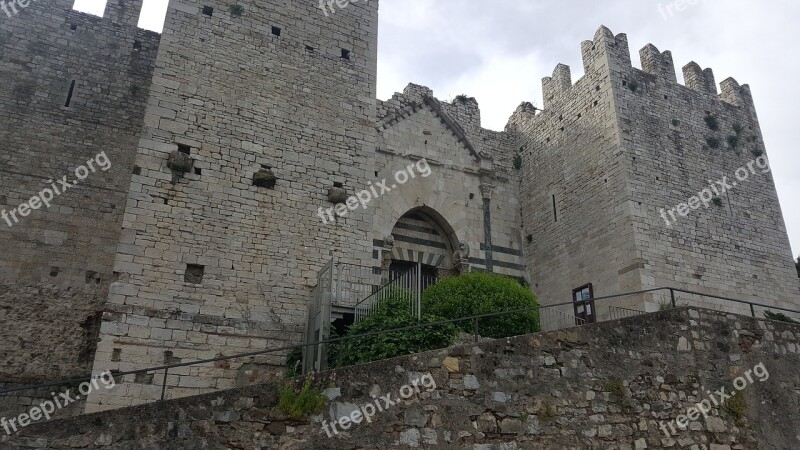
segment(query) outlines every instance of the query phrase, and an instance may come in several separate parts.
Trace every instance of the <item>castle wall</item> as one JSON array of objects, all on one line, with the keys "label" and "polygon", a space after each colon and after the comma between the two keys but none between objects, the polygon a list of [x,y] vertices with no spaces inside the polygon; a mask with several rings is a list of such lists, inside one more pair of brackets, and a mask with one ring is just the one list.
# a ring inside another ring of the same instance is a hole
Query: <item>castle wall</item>
[{"label": "castle wall", "polygon": [[[95,363],[95,370],[123,370],[272,348],[302,340],[306,310],[319,269],[335,255],[342,261],[367,265],[371,259],[372,241],[368,221],[372,211],[357,210],[334,224],[324,224],[317,210],[328,206],[328,189],[340,182],[347,190],[364,187],[374,176],[377,21],[377,1],[359,1],[326,16],[315,1],[279,0],[248,2],[237,15],[232,8],[237,1],[218,1],[209,12],[201,1],[183,0],[170,2],[136,163],[142,170],[132,178],[115,265],[121,277],[111,287]],[[278,374],[284,358],[274,357],[211,368],[175,369],[167,379],[171,396],[181,396],[267,379]],[[163,373],[152,377],[126,378],[117,389],[89,398],[87,410],[105,409],[149,401],[160,396]],[[178,175],[167,167],[168,156],[182,147],[194,162],[190,172]],[[268,168],[278,179],[273,189],[253,185],[254,174]]]},{"label": "castle wall", "polygon": [[[800,290],[786,229],[772,176],[765,159],[768,155],[749,88],[729,79],[722,82],[722,90],[719,95],[712,71],[691,63],[683,68],[686,86],[677,84],[671,54],[649,45],[640,51],[644,70],[621,66],[612,76],[618,95],[618,113],[623,129],[623,145],[631,192],[631,210],[643,288],[671,286],[796,309],[800,306]],[[707,209],[703,203],[683,217],[677,207],[705,189]],[[745,304],[738,312],[750,313]],[[723,308],[719,305],[705,303],[707,307]],[[708,203],[712,195],[720,200]]]},{"label": "castle wall", "polygon": [[[112,267],[148,91],[160,35],[136,28],[141,1],[110,1],[104,18],[72,11],[73,0],[31,2],[11,17],[0,11],[0,127],[0,207],[12,224],[0,218],[0,322],[0,383],[11,383],[15,386],[88,374],[93,360],[99,325],[109,283],[113,280]],[[74,170],[103,151],[110,166],[97,164],[86,179],[51,199],[49,208],[41,207],[23,218],[16,209],[46,188],[64,188],[57,182],[67,175],[69,184],[77,180]],[[71,89],[69,107],[65,106]],[[15,211],[17,222],[9,213]]]},{"label": "castle wall", "polygon": [[[536,114],[530,105],[523,104],[510,119],[506,130],[516,135],[518,140],[515,146],[522,158],[523,168],[520,184],[524,252],[532,288],[542,304],[571,302],[572,290],[588,283],[593,283],[595,296],[608,295],[634,290],[640,286],[639,278],[627,268],[634,256],[626,174],[620,148],[621,132],[616,116],[617,105],[610,73],[623,64],[627,41],[624,35],[615,36],[603,27],[592,40],[582,43],[585,75],[573,85],[568,66],[559,65],[553,76],[544,80],[544,111]],[[571,308],[564,308],[565,313],[572,313]]]}]

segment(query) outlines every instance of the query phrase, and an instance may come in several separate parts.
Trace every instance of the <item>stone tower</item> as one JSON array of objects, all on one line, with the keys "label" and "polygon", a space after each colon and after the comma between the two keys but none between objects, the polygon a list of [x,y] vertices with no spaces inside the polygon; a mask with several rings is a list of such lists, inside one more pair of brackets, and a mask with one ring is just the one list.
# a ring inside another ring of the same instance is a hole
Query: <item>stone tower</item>
[{"label": "stone tower", "polygon": [[[643,70],[632,67],[627,38],[602,26],[592,40],[581,43],[585,75],[573,85],[569,66],[560,65],[543,81],[544,111],[537,114],[523,104],[511,118],[506,130],[516,134],[526,173],[521,179],[523,233],[532,237],[526,251],[527,265],[536,294],[546,302],[568,302],[572,289],[591,283],[596,297],[666,286],[758,301],[781,307],[797,307],[799,290],[786,230],[771,173],[766,170],[766,152],[749,87],[730,78],[722,82],[722,93],[718,94],[713,73],[692,62],[683,68],[686,86],[677,83],[671,52],[649,45],[640,51]],[[663,296],[631,297],[629,306],[653,309],[666,300]],[[684,207],[705,189],[714,195],[696,209]],[[731,185],[724,194],[719,183],[726,179]]]}]

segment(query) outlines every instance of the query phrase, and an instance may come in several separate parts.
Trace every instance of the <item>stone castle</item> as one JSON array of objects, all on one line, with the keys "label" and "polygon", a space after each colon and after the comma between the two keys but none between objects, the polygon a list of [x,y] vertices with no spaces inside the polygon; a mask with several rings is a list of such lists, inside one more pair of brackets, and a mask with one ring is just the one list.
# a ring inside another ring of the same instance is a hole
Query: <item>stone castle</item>
[{"label": "stone castle", "polygon": [[[569,67],[560,64],[543,82],[543,110],[522,102],[501,133],[482,128],[478,102],[462,95],[450,103],[437,99],[429,88],[411,84],[387,101],[376,100],[378,0],[359,1],[326,15],[313,0],[171,0],[162,35],[136,28],[142,0],[109,0],[103,18],[72,11],[73,0],[36,1],[13,18],[0,17],[0,208],[10,211],[103,151],[113,164],[108,171],[97,171],[12,227],[0,222],[0,345],[2,349],[1,388],[87,375],[91,370],[131,370],[301,343],[318,272],[331,261],[380,273],[420,262],[433,278],[480,269],[505,274],[528,284],[543,304],[569,302],[586,287],[596,296],[671,286],[791,308],[800,306],[798,278],[771,173],[761,172],[667,227],[660,211],[685,203],[713,181],[729,177],[766,152],[750,89],[728,77],[718,89],[712,71],[691,63],[683,67],[685,86],[678,84],[671,55],[650,45],[641,50],[642,69],[633,68],[626,36],[603,28],[581,45],[585,75],[573,83]],[[271,377],[282,358],[257,358],[249,363],[177,370],[166,379],[173,397],[238,386]],[[93,411],[147,402],[160,397],[162,381],[158,374],[127,379],[117,389],[88,398],[84,409]],[[431,176],[418,176],[327,224],[318,212],[424,161]],[[630,297],[623,306],[642,311],[656,311],[664,298],[650,294]],[[605,311],[582,311],[601,321]]]}]

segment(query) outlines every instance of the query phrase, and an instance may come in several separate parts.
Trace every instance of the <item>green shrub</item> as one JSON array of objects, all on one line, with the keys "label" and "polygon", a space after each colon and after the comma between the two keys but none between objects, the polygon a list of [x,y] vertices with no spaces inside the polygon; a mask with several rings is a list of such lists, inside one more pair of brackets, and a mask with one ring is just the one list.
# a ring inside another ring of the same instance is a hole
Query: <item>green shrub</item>
[{"label": "green shrub", "polygon": [[723,403],[723,410],[725,411],[733,417],[737,426],[744,426],[745,423],[747,406],[745,399],[742,392],[738,392]]},{"label": "green shrub", "polygon": [[[475,272],[460,276],[442,280],[426,290],[423,296],[423,311],[449,319],[455,319],[477,315],[489,314],[537,307],[536,298],[532,292],[519,284],[516,280],[500,275],[482,272]],[[538,310],[534,309],[530,312],[502,315],[479,320],[479,334],[486,337],[499,338],[536,332],[540,330]],[[471,332],[475,329],[473,321],[466,321],[455,324],[465,332]]]},{"label": "green shrub", "polygon": [[720,144],[720,140],[714,137],[710,137],[705,140],[709,148],[715,149],[719,148]]},{"label": "green shrub", "polygon": [[733,129],[737,136],[741,135],[744,130],[744,128],[742,124],[740,123],[736,123],[733,125]]},{"label": "green shrub", "polygon": [[307,376],[305,380],[301,379],[290,381],[282,388],[280,397],[279,406],[280,410],[293,420],[297,420],[310,415],[320,414],[328,399],[321,392],[321,388],[315,385],[313,376]]},{"label": "green shrub", "polygon": [[772,320],[785,322],[790,323],[794,323],[796,324],[800,322],[794,320],[782,313],[776,313],[769,311],[765,311],[764,314],[765,318]]},{"label": "green shrub", "polygon": [[[331,345],[328,354],[329,365],[334,368],[360,364],[432,350],[444,348],[455,342],[459,330],[451,324],[444,324],[399,332],[395,332],[362,338],[352,338]],[[349,327],[345,335],[356,335],[439,322],[445,319],[428,314],[423,314],[421,321],[410,311],[408,299],[409,292],[397,288],[380,306],[377,311],[355,324]]]},{"label": "green shrub", "polygon": [[714,131],[718,131],[719,129],[719,124],[718,120],[715,116],[709,115],[707,115],[704,119],[705,122],[709,129],[710,129]]},{"label": "green shrub", "polygon": [[470,97],[465,94],[460,94],[455,97],[455,100],[463,104],[465,104],[474,99],[473,97]]}]

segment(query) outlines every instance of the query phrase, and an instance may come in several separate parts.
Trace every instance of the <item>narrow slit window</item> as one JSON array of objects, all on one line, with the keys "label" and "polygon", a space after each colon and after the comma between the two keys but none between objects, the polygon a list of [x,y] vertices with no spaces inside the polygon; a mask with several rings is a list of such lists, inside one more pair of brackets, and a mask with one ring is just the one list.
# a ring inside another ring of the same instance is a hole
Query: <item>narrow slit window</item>
[{"label": "narrow slit window", "polygon": [[73,95],[76,82],[75,80],[72,80],[70,84],[70,85],[64,107],[70,107],[71,102]]},{"label": "narrow slit window", "polygon": [[555,194],[553,194],[552,197],[552,202],[553,212],[554,222],[558,222],[556,198]]}]

